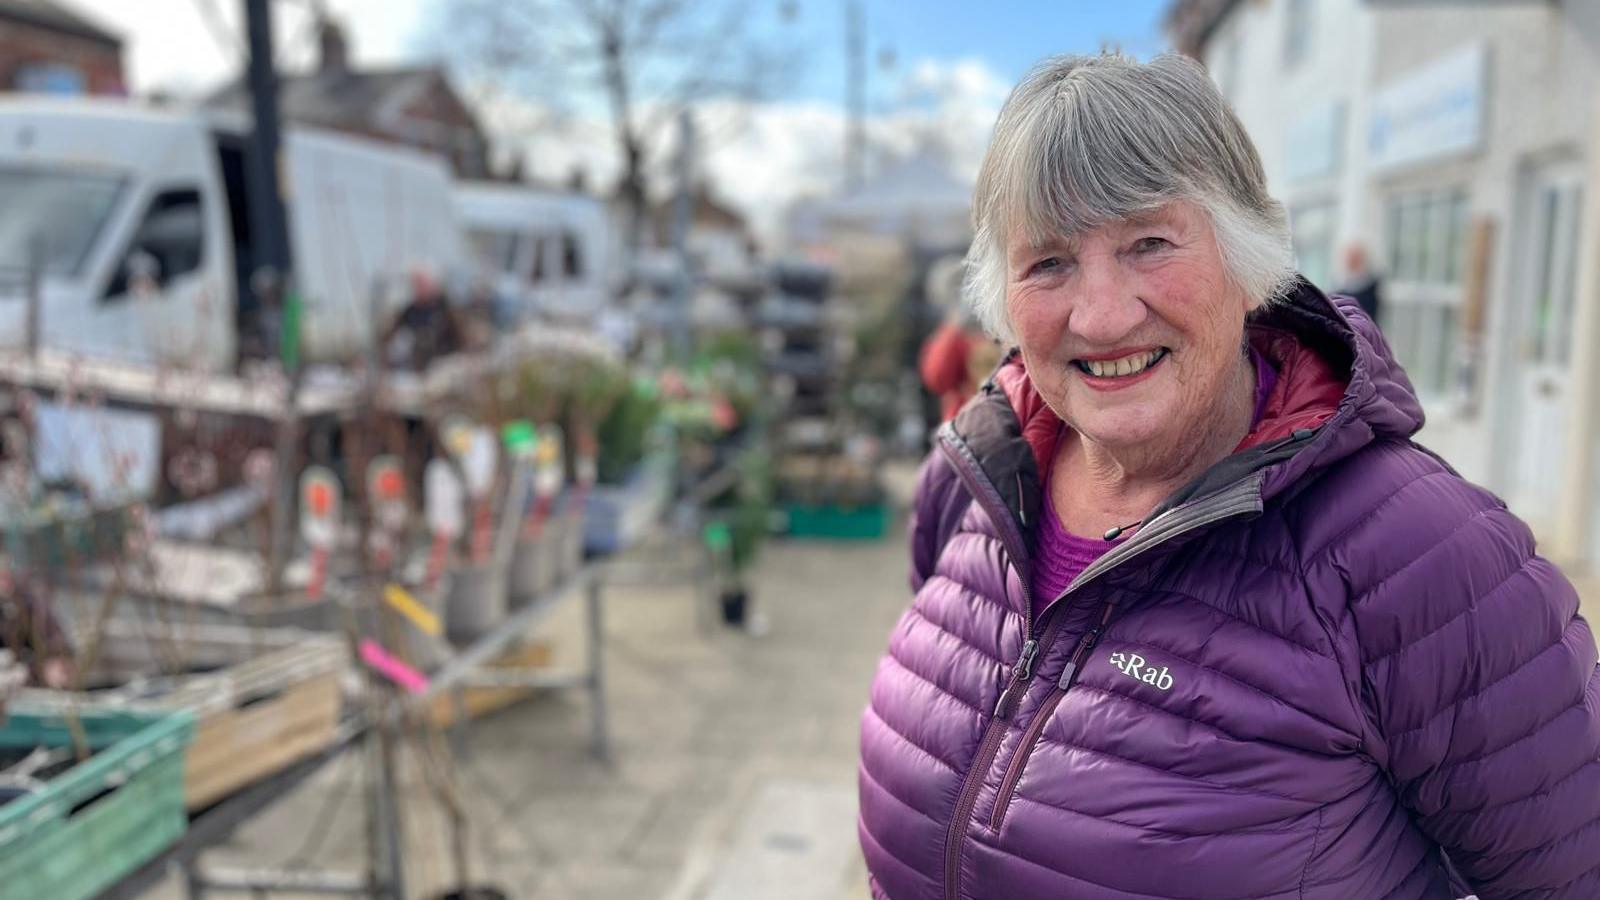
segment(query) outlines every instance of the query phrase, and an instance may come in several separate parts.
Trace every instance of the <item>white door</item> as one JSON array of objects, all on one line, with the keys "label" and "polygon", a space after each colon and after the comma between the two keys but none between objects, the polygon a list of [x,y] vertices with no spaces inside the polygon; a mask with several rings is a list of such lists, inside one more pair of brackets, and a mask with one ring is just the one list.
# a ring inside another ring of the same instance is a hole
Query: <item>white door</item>
[{"label": "white door", "polygon": [[1577,257],[1583,190],[1580,170],[1572,164],[1536,169],[1526,184],[1521,286],[1513,300],[1519,312],[1513,319],[1517,327],[1513,343],[1515,405],[1507,418],[1517,448],[1510,461],[1507,499],[1514,511],[1538,525],[1549,523],[1554,515],[1565,464],[1565,405],[1568,401],[1576,288]]}]

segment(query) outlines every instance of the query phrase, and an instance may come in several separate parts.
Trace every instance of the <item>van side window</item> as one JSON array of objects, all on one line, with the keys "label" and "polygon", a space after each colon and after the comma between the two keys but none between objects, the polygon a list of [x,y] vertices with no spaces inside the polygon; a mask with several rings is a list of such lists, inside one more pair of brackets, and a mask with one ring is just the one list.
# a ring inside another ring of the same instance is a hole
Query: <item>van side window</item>
[{"label": "van side window", "polygon": [[119,263],[105,294],[106,301],[113,301],[128,294],[130,273],[145,268],[153,276],[157,285],[165,287],[174,279],[199,269],[203,261],[204,245],[204,222],[200,194],[195,188],[165,190],[151,200],[135,232],[127,253]]},{"label": "van side window", "polygon": [[513,233],[484,230],[473,230],[468,233],[468,239],[481,265],[497,274],[514,272],[519,237]]},{"label": "van side window", "polygon": [[546,255],[546,240],[543,236],[534,235],[529,237],[533,247],[533,266],[530,280],[535,283],[542,283],[549,277]]},{"label": "van side window", "polygon": [[583,264],[582,251],[576,234],[569,231],[564,231],[561,237],[563,268],[563,273],[566,279],[571,280],[580,279],[583,275]]}]

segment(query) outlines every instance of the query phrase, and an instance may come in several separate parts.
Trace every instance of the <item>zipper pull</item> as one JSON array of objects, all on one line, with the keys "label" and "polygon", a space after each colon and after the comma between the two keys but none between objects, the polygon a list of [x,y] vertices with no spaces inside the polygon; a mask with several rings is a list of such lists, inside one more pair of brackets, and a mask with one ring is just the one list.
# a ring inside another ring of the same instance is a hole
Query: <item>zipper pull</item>
[{"label": "zipper pull", "polygon": [[1014,696],[1018,688],[1025,683],[1013,677],[998,699],[993,712],[994,718],[1003,719],[1009,717]]},{"label": "zipper pull", "polygon": [[1078,665],[1075,661],[1069,661],[1066,666],[1058,682],[1058,688],[1063,691],[1070,689],[1074,680],[1077,671]]},{"label": "zipper pull", "polygon": [[1097,642],[1103,628],[1102,624],[1096,624],[1080,639],[1079,643],[1058,680],[1058,688],[1063,691],[1070,689],[1081,664]]},{"label": "zipper pull", "polygon": [[1039,647],[1038,640],[1030,639],[1024,643],[1019,659],[1013,668],[1012,673],[1015,679],[1019,681],[1028,681],[1031,677],[1032,669]]},{"label": "zipper pull", "polygon": [[998,699],[994,711],[994,717],[1001,719],[1007,718],[1019,688],[1023,687],[1031,677],[1033,664],[1040,646],[1036,639],[1029,639],[1024,644],[1021,655],[1012,670],[1012,678]]}]

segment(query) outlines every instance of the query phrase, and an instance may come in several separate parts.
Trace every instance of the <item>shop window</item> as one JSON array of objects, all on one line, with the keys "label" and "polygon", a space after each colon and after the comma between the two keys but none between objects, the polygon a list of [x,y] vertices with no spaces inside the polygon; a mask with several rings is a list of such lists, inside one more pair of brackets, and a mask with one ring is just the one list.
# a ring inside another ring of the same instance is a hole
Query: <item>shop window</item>
[{"label": "shop window", "polygon": [[1290,212],[1292,240],[1299,272],[1310,282],[1325,289],[1334,288],[1334,248],[1337,207],[1331,201],[1293,205]]},{"label": "shop window", "polygon": [[1459,188],[1439,191],[1408,192],[1391,196],[1387,206],[1388,274],[1393,282],[1446,288],[1458,288],[1463,275],[1468,208],[1466,193]]},{"label": "shop window", "polygon": [[74,96],[87,93],[88,82],[83,72],[76,68],[65,64],[48,62],[27,64],[18,67],[14,74],[13,89],[19,92]]},{"label": "shop window", "polygon": [[1385,215],[1386,280],[1380,313],[1386,338],[1424,400],[1450,396],[1459,363],[1459,325],[1469,212],[1466,191],[1457,187],[1439,190],[1401,192],[1388,197]]}]

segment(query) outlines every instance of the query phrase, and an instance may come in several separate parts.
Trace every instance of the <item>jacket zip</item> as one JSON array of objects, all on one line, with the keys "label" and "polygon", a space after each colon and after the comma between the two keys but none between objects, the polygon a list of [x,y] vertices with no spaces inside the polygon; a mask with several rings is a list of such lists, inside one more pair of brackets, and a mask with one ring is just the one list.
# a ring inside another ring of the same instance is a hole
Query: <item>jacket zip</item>
[{"label": "jacket zip", "polygon": [[[947,900],[959,900],[960,867],[967,820],[971,817],[983,779],[999,749],[1015,699],[1032,676],[1032,670],[1041,642],[1033,633],[1031,588],[1028,583],[1028,556],[1025,542],[1013,526],[1010,510],[988,480],[980,477],[970,469],[968,456],[949,433],[948,426],[939,431],[939,444],[966,488],[995,524],[1003,544],[1018,567],[1024,598],[1026,639],[1017,662],[1012,668],[1010,680],[1002,691],[973,761],[967,773],[946,835],[944,884]],[[1054,638],[1054,629],[1049,629],[1049,637]]]},{"label": "jacket zip", "polygon": [[[1032,605],[1027,566],[1022,564],[1020,582],[1024,596],[1027,639],[1006,688],[1002,692],[965,780],[946,837],[945,870],[945,895],[948,900],[960,899],[960,868],[967,821],[971,816],[984,778],[997,753],[1017,696],[1024,691],[1039,650],[1054,640],[1057,628],[1053,620],[1046,630],[1047,641],[1033,636]],[[1105,572],[1174,537],[1221,520],[1262,510],[1260,470],[1230,487],[1192,504],[1165,510],[1138,531],[1133,538],[1088,566],[1049,607]],[[1014,527],[1009,508],[986,478],[981,478],[968,467],[978,465],[957,443],[947,426],[939,431],[940,445],[964,485],[995,523],[1003,544],[1014,560],[1025,562],[1029,559],[1024,541]],[[1017,748],[1023,762],[1014,760],[1007,773],[1012,793],[1043,725],[1066,689],[1058,687],[1028,730],[1031,740]],[[997,800],[997,815],[990,817],[996,828],[1011,798],[1005,790]],[[1081,666],[1081,658],[1069,664],[1062,681],[1070,686]],[[1311,432],[1300,433],[1267,449],[1272,450],[1310,438]],[[1079,648],[1083,657],[1092,650],[1092,642]],[[1092,629],[1095,642],[1099,631]]]},{"label": "jacket zip", "polygon": [[1088,654],[1092,651],[1115,609],[1114,603],[1106,603],[1100,621],[1081,637],[1058,683],[1057,689],[1040,705],[1021,740],[999,788],[996,803],[990,819],[990,830],[998,831],[1015,793],[1016,787],[1046,724],[1060,701],[1070,689]]}]

